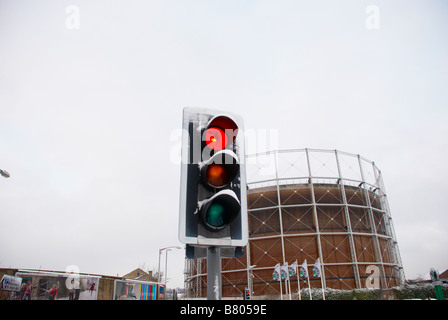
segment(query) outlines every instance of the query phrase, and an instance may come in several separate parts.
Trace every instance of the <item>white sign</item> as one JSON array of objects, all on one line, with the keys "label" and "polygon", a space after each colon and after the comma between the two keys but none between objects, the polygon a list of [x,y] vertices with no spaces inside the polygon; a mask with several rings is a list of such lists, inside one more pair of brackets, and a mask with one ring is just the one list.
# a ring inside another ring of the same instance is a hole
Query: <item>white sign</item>
[{"label": "white sign", "polygon": [[22,282],[22,278],[8,275],[3,275],[3,276],[0,282],[0,290],[13,291],[20,291],[21,284]]}]

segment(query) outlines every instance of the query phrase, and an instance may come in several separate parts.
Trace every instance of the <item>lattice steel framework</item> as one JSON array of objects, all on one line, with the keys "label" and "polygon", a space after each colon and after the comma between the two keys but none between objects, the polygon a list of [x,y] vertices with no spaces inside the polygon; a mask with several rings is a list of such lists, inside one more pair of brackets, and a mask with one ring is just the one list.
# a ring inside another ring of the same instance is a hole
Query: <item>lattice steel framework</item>
[{"label": "lattice steel framework", "polygon": [[[306,258],[310,272],[313,264],[318,257],[321,263],[322,278],[310,278],[311,287],[343,289],[365,288],[373,266],[381,288],[388,288],[404,283],[404,273],[381,173],[374,163],[358,155],[334,150],[301,149],[295,150],[275,151],[247,156],[246,161],[248,187],[249,243],[242,258],[223,260],[223,296],[241,296],[245,287],[250,287],[256,296],[279,296],[280,284],[271,279],[275,264],[295,263],[301,264]],[[206,263],[199,259],[186,261],[187,294],[191,297],[204,297],[206,285]],[[291,292],[297,293],[299,287],[307,287],[305,280],[290,279]]]}]

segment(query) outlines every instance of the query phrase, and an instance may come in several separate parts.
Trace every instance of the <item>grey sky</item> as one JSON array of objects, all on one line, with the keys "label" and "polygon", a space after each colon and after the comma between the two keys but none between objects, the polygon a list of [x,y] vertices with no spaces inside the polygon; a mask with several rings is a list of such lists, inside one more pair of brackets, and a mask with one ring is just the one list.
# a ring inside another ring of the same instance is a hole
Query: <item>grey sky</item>
[{"label": "grey sky", "polygon": [[[278,148],[325,148],[357,153],[375,162],[382,171],[406,274],[409,279],[423,273],[426,278],[430,267],[447,270],[448,222],[445,205],[448,176],[446,168],[448,127],[448,43],[446,39],[448,4],[444,1],[179,1],[74,1],[0,1],[0,167],[11,173],[10,179],[0,179],[0,267],[37,268],[63,270],[70,265],[78,265],[81,272],[121,275],[140,265],[157,267],[159,248],[180,244],[177,239],[178,204],[180,165],[170,161],[178,143],[175,132],[181,127],[182,107],[193,106],[222,109],[239,113],[245,120],[245,128],[253,130],[278,130]],[[168,275],[174,285],[182,286],[183,254],[179,251],[170,251]],[[370,4],[379,9],[380,29],[368,29],[366,9]],[[66,28],[67,19],[73,18],[65,11],[70,4],[79,9],[79,29]]]}]

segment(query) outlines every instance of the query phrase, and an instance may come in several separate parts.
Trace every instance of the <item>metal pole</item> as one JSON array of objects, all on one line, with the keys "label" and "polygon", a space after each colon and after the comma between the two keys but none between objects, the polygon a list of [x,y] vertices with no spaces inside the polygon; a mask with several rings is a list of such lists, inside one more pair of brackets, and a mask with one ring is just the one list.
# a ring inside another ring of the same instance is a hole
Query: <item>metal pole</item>
[{"label": "metal pole", "polygon": [[160,271],[160,265],[161,253],[163,249],[159,249],[159,257],[158,262],[158,266],[157,283],[158,281],[157,288],[158,290],[157,295],[157,299],[159,299],[160,293],[160,284],[161,280]]},{"label": "metal pole", "polygon": [[[382,287],[387,289],[388,287],[386,280],[386,275],[385,271],[380,247],[378,234],[371,204],[370,199],[369,191],[367,189],[366,182],[361,161],[361,156],[359,155],[357,156],[361,175],[362,182],[359,187],[364,190],[363,191],[365,199],[369,217],[369,221],[372,229],[372,233],[371,235],[374,242],[373,243],[374,250],[376,257],[377,262],[380,266],[381,274],[380,279],[380,283]],[[362,186],[364,183],[364,189]]]},{"label": "metal pole", "polygon": [[[313,214],[317,237],[318,255],[320,259],[321,269],[321,284],[322,290],[326,290],[326,283],[324,267],[324,261],[322,251],[321,238],[317,210],[317,206],[315,198],[313,177],[312,174],[310,161],[309,152],[308,148],[305,148],[309,177],[309,184],[311,192],[311,197],[313,208]],[[308,284],[309,282],[309,276],[308,278]]]},{"label": "metal pole", "polygon": [[159,253],[158,266],[158,282],[162,281],[161,280],[160,271],[160,267],[161,253],[163,249],[159,249]]},{"label": "metal pole", "polygon": [[281,299],[279,300],[283,300],[283,292],[282,287],[281,272],[281,265],[280,267],[280,272],[279,279],[280,283],[279,281],[280,285],[280,293]]},{"label": "metal pole", "polygon": [[335,154],[338,173],[339,179],[339,187],[341,192],[342,198],[345,217],[347,229],[347,233],[349,241],[349,246],[351,255],[352,263],[355,279],[356,288],[362,288],[359,274],[359,270],[356,252],[354,239],[353,232],[351,225],[350,215],[348,207],[348,203],[345,191],[345,187],[343,177],[341,170],[338,151],[335,149]]},{"label": "metal pole", "polygon": [[[253,266],[249,266],[248,269],[250,273],[248,277],[248,288],[250,291],[250,296],[252,301],[254,295],[253,282],[253,270],[256,265],[251,265]],[[249,255],[249,252],[247,252],[247,255]],[[246,246],[249,247],[249,246],[250,245]]]},{"label": "metal pole", "polygon": [[[289,300],[292,300],[291,290],[291,286],[290,281],[289,274],[287,276],[288,287],[289,293]],[[289,273],[289,269],[288,272]]]},{"label": "metal pole", "polygon": [[298,287],[298,296],[299,300],[301,300],[301,296],[300,279],[300,268],[298,264],[298,262],[296,259],[296,265],[297,263],[296,268],[297,277]]},{"label": "metal pole", "polygon": [[6,178],[9,178],[10,176],[10,175],[7,171],[0,169],[0,175]]},{"label": "metal pole", "polygon": [[[281,270],[281,268],[286,262],[284,243],[283,229],[282,218],[282,211],[281,204],[280,189],[279,185],[278,168],[277,158],[278,156],[278,151],[274,151],[273,153],[275,165],[276,184],[277,192],[277,197],[278,205],[279,217],[280,231],[280,235],[282,251],[282,263],[280,269]],[[285,288],[286,294],[288,294],[287,279],[285,279]],[[280,273],[280,285],[281,283],[281,272]],[[281,297],[281,300],[283,300],[283,297]]]},{"label": "metal pole", "polygon": [[[159,249],[158,269],[158,297],[160,293],[160,285],[161,281],[160,268],[161,252],[164,250],[177,249],[182,249],[181,247],[177,246],[169,246],[171,247],[167,247]],[[167,264],[167,257],[166,255],[165,268],[165,290],[164,297],[166,297],[166,282]]]},{"label": "metal pole", "polygon": [[248,242],[248,244],[246,246],[246,259],[247,273],[247,277],[248,289],[250,290],[250,294],[252,298],[253,292],[253,268],[256,266],[251,266],[250,257],[250,242]]},{"label": "metal pole", "polygon": [[170,249],[166,249],[165,252],[166,252],[165,254],[166,258],[165,265],[165,275],[164,279],[165,293],[164,297],[166,301],[167,291],[167,263],[168,251],[172,251]]},{"label": "metal pole", "polygon": [[221,267],[221,262],[220,247],[208,247],[207,250],[207,300],[221,300],[222,294],[222,288]]}]

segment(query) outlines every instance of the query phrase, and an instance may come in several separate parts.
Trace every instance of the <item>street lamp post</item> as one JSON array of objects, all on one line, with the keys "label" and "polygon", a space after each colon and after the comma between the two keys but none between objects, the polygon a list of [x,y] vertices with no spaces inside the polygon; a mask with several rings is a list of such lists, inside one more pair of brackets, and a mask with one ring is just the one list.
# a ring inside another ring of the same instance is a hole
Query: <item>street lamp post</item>
[{"label": "street lamp post", "polygon": [[10,176],[10,175],[7,171],[0,169],[0,175],[1,175],[6,178],[9,178]]},{"label": "street lamp post", "polygon": [[165,293],[164,297],[166,297],[166,293],[167,273],[167,257],[168,251],[171,251],[171,249],[182,249],[181,247],[177,246],[170,246],[168,247],[167,247],[159,249],[159,253],[158,270],[158,275],[159,291],[160,294],[160,284],[161,280],[160,269],[160,265],[161,255],[162,251],[166,250],[165,272],[165,279],[164,281]]}]

